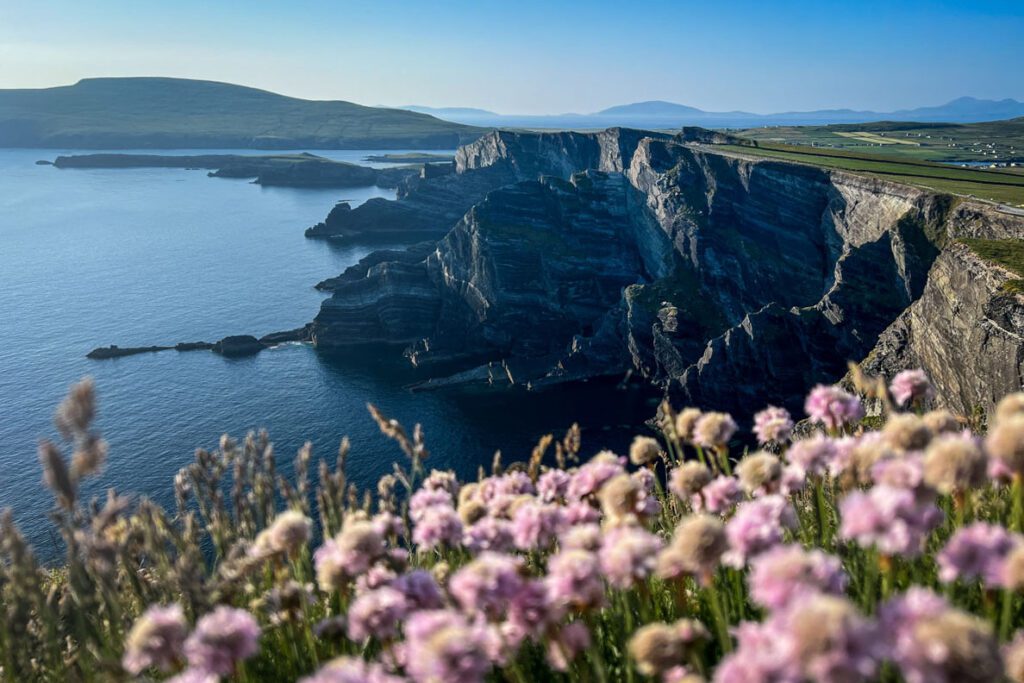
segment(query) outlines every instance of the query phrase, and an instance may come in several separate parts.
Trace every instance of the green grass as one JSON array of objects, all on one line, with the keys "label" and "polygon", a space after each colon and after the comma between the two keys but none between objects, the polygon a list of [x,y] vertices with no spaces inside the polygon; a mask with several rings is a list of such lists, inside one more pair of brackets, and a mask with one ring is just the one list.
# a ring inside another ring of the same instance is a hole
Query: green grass
[{"label": "green grass", "polygon": [[1020,278],[1008,280],[1003,286],[1004,292],[1016,294],[1024,294],[1024,269],[1024,240],[1018,239],[995,240],[972,238],[966,238],[959,240],[980,257],[996,264],[1016,274]]},{"label": "green grass", "polygon": [[715,148],[744,154],[795,161],[823,167],[851,171],[947,193],[977,197],[994,201],[1024,205],[1024,175],[1003,171],[968,169],[930,162],[887,158],[877,154],[789,145],[760,141],[757,148],[737,145],[716,145]]}]

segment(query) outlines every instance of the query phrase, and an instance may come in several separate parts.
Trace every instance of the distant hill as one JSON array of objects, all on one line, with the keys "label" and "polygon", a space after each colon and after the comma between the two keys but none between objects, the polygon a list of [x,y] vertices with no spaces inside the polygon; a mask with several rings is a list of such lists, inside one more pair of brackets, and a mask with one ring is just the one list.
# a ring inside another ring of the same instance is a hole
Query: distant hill
[{"label": "distant hill", "polygon": [[[433,115],[455,122],[500,127],[595,129],[615,126],[667,129],[693,125],[716,128],[750,128],[764,126],[820,125],[890,121],[969,123],[1000,120],[1024,116],[1024,103],[1012,99],[990,100],[962,97],[942,105],[888,112],[847,109],[831,109],[760,114],[743,111],[715,112],[666,101],[648,101],[615,106],[590,114],[504,115],[477,109],[453,107],[429,110]],[[422,106],[416,110],[429,111]]]},{"label": "distant hill", "polygon": [[87,78],[73,85],[42,89],[0,90],[0,147],[93,148],[250,148],[273,149],[449,149],[477,138],[484,130],[405,110],[368,107],[348,102],[302,100],[252,88],[216,82],[166,78]]}]

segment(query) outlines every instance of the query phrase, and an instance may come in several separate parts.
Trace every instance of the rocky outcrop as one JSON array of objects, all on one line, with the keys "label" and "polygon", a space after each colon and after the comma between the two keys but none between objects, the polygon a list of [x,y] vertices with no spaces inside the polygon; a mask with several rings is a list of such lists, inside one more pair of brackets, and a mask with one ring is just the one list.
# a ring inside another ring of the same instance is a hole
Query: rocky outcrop
[{"label": "rocky outcrop", "polygon": [[[495,133],[459,150],[446,186],[466,201],[465,187],[504,183],[473,204],[432,249],[425,245],[397,255],[373,255],[329,284],[333,292],[312,325],[312,340],[324,350],[374,349],[409,362],[435,376],[426,386],[536,386],[618,373],[636,373],[661,386],[674,399],[746,414],[770,401],[796,409],[811,384],[839,380],[848,360],[862,358],[929,297],[943,263],[960,252],[950,243],[957,235],[1024,236],[1024,220],[982,205],[871,177],[719,151],[704,138],[695,143],[615,129],[595,134]],[[440,228],[458,206],[430,200],[432,181],[421,179],[387,209]],[[340,210],[336,223],[354,226],[354,215],[370,215],[370,210]],[[924,354],[875,353],[906,365]],[[1002,316],[1019,321],[1018,309],[1001,306]],[[997,380],[992,396],[1012,389]],[[435,207],[425,215],[416,208],[418,201]],[[938,337],[922,342],[929,347],[949,342]],[[976,368],[983,377],[997,368]],[[956,319],[954,308],[940,314]]]}]

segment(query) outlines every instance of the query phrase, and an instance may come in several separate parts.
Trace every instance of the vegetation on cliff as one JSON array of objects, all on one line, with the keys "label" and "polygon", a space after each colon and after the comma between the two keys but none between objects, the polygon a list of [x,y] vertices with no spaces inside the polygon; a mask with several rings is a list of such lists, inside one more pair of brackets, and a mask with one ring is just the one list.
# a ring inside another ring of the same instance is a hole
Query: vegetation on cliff
[{"label": "vegetation on cliff", "polygon": [[451,472],[431,471],[424,435],[370,409],[381,430],[395,441],[405,460],[372,491],[359,491],[346,480],[347,441],[332,466],[320,460],[314,489],[309,446],[296,455],[294,481],[276,476],[274,451],[265,434],[250,434],[241,444],[225,435],[217,452],[200,451],[175,479],[176,510],[110,492],[104,505],[80,499],[79,483],[103,466],[107,445],[92,428],[96,405],[91,381],[75,386],[55,417],[66,448],[44,441],[39,449],[46,482],[56,497],[52,519],[68,550],[64,567],[40,568],[7,512],[0,519],[0,657],[4,674],[24,680],[130,680],[135,676],[179,681],[480,681],[484,680],[837,681],[1024,681],[1024,511],[1024,394],[1009,395],[1000,403],[984,440],[946,410],[928,410],[935,393],[921,371],[903,371],[890,381],[855,375],[858,392],[884,408],[880,431],[868,431],[860,398],[835,387],[817,386],[806,399],[807,421],[797,425],[784,409],[769,407],[756,416],[753,432],[761,451],[736,449],[736,423],[726,414],[661,406],[656,436],[637,436],[627,458],[606,451],[583,459],[579,431],[542,439],[527,462],[504,465],[500,457],[474,482],[459,482]]}]

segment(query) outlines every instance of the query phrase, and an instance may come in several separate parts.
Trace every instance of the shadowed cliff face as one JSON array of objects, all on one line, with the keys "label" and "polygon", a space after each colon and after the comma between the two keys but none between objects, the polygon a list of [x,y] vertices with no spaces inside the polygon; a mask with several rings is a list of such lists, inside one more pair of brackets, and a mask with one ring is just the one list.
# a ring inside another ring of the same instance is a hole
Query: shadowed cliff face
[{"label": "shadowed cliff face", "polygon": [[[472,203],[429,253],[423,246],[389,260],[373,257],[332,282],[333,293],[312,326],[316,344],[324,349],[387,348],[437,375],[428,386],[543,385],[632,370],[660,385],[675,398],[745,414],[770,402],[795,407],[811,384],[838,380],[848,360],[864,358],[887,330],[935,284],[942,246],[957,229],[963,234],[1024,235],[1024,223],[978,204],[955,204],[952,199],[894,183],[779,161],[757,160],[631,131],[613,130],[595,134],[493,133],[458,151],[454,171],[442,180],[449,193]],[[416,215],[418,206],[441,185],[440,179],[422,179],[393,206]],[[477,199],[475,193],[488,184],[500,185]],[[430,219],[439,227],[446,213],[440,211]],[[453,212],[457,201],[442,203]]]}]

